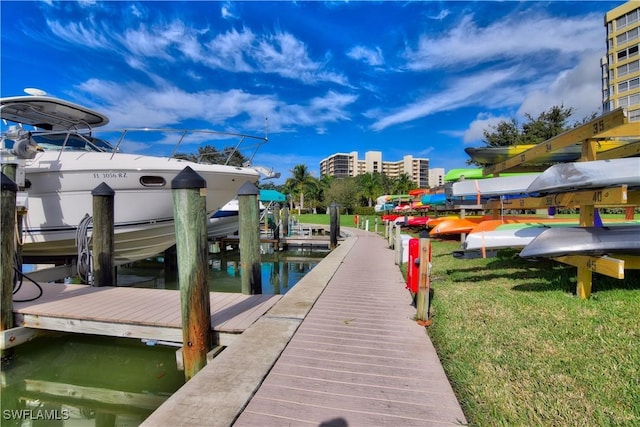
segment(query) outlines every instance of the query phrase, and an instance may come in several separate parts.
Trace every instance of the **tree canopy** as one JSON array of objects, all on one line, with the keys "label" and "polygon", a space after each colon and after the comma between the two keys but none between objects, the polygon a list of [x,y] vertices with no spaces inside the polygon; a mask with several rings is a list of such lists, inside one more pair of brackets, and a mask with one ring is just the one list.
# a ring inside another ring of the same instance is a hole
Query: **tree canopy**
[{"label": "tree canopy", "polygon": [[522,144],[538,144],[559,134],[571,128],[568,124],[568,120],[574,112],[574,108],[566,108],[563,106],[553,106],[547,111],[542,112],[536,119],[528,113],[525,114],[527,121],[520,126],[516,119],[502,120],[496,125],[491,125],[482,132],[484,136],[483,141],[487,146],[492,147],[508,146]]}]

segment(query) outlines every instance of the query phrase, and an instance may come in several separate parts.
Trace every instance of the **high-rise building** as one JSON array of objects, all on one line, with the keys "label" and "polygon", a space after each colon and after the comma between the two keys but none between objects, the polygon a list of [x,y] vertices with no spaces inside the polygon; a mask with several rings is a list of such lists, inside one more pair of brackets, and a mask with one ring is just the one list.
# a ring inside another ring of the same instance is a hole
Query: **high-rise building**
[{"label": "high-rise building", "polygon": [[326,175],[340,178],[349,177],[353,177],[367,173],[381,173],[391,178],[395,178],[403,174],[407,174],[418,188],[427,188],[429,185],[429,159],[423,158],[415,158],[410,155],[405,155],[402,160],[394,162],[382,161],[382,152],[378,151],[367,151],[364,160],[359,160],[357,152],[345,153],[336,153],[320,161],[320,176]]},{"label": "high-rise building", "polygon": [[640,39],[640,0],[631,0],[611,10],[605,14],[606,37],[607,47],[607,55],[601,59],[603,100],[603,112],[608,112],[621,107],[627,109],[629,121],[640,121],[640,55],[639,51]]}]

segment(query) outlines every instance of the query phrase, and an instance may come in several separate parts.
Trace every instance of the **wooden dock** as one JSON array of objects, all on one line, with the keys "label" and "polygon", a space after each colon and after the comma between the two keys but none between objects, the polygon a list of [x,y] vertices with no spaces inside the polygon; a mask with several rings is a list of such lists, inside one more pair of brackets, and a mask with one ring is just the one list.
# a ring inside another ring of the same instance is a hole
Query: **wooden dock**
[{"label": "wooden dock", "polygon": [[422,426],[466,425],[466,420],[424,327],[412,320],[416,312],[392,251],[388,249],[386,240],[373,233],[350,229],[351,236],[333,251],[231,346],[214,359],[170,398],[144,422],[143,426],[174,425],[243,426]]},{"label": "wooden dock", "polygon": [[[85,285],[50,283],[40,284],[44,292],[38,299],[28,302],[14,302],[32,298],[37,295],[37,288],[27,281],[14,297],[13,309],[16,328],[5,332],[2,343],[4,349],[18,343],[32,329],[37,329],[133,338],[182,343],[180,291],[174,290],[124,287],[93,287]],[[229,346],[237,336],[249,327],[280,299],[280,295],[247,295],[232,293],[210,292],[211,322],[216,345]]]}]

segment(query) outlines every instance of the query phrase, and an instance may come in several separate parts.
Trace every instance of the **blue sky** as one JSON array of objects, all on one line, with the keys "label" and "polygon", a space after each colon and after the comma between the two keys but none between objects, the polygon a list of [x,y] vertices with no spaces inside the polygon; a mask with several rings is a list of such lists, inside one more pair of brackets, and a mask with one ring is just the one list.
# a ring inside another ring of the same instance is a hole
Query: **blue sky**
[{"label": "blue sky", "polygon": [[[257,153],[253,163],[275,168],[282,173],[281,184],[296,164],[306,164],[312,174],[317,177],[320,160],[339,152],[382,151],[384,161],[398,161],[406,154],[430,159],[431,168],[465,168],[465,146],[480,146],[484,128],[501,120],[515,118],[522,124],[525,112],[535,116],[556,104],[575,108],[574,121],[601,110],[600,58],[606,53],[604,14],[624,1],[537,1],[319,2],[119,1],[14,2],[1,1],[1,96],[22,95],[25,87],[36,87],[53,95],[97,109],[111,118],[109,127],[193,127],[262,135],[268,117],[269,141]],[[130,141],[122,151],[164,155],[171,153],[167,146]]]}]

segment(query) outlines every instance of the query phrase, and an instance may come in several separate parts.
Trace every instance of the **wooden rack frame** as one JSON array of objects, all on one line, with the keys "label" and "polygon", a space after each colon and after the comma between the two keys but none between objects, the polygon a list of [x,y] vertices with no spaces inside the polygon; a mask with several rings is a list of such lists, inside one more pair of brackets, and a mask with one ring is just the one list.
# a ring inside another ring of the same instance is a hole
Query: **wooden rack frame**
[{"label": "wooden rack frame", "polygon": [[[482,174],[498,176],[501,172],[521,170],[530,167],[529,163],[543,155],[581,142],[582,149],[580,161],[589,161],[596,160],[597,143],[605,138],[640,137],[640,124],[636,122],[629,123],[626,110],[620,108],[594,119],[582,125],[558,135],[504,161],[485,167]],[[554,206],[559,207],[578,208],[580,213],[579,226],[594,226],[595,209],[601,207],[627,207],[640,206],[640,191],[628,189],[625,184],[616,187],[594,190],[571,191],[536,198],[530,197],[520,199],[498,200],[488,202],[485,207],[496,212],[502,209],[534,209]],[[640,269],[640,256],[597,257],[576,255],[552,258],[557,261],[577,267],[577,295],[583,299],[590,298],[593,272],[623,280],[625,269]],[[640,153],[640,142],[633,142],[617,148],[598,153],[599,159],[612,159],[632,156]]]}]

